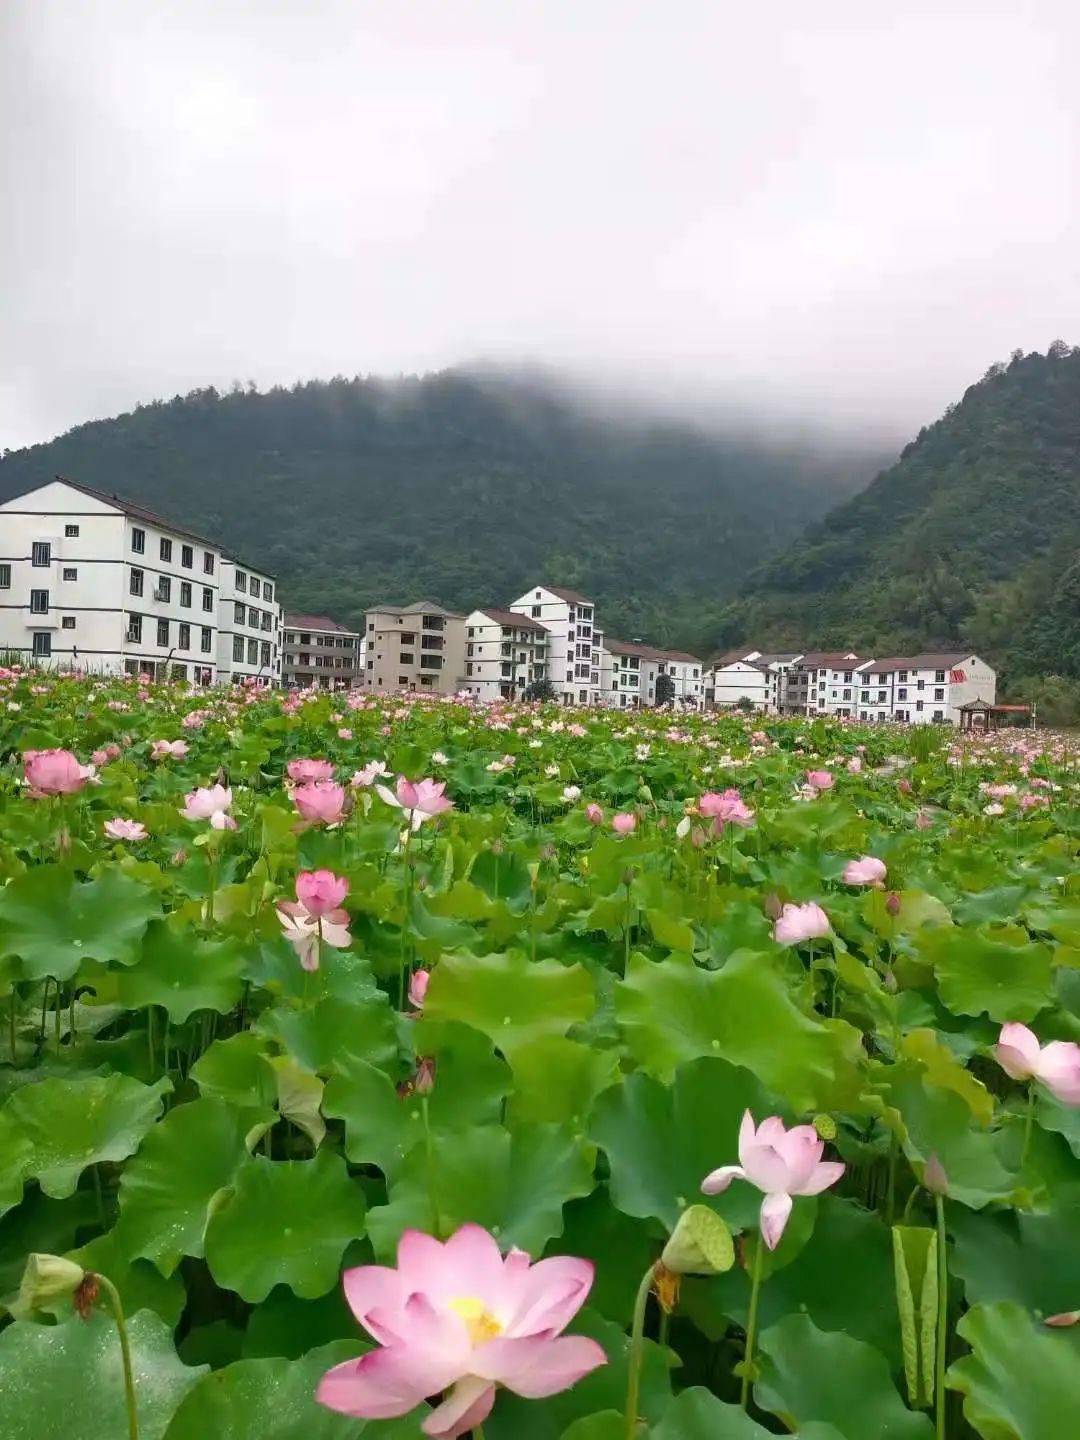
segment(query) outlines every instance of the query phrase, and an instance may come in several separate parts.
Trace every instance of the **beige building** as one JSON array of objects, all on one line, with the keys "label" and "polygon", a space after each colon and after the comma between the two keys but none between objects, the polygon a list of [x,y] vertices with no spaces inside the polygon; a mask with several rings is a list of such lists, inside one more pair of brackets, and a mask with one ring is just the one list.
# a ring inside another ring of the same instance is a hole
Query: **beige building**
[{"label": "beige building", "polygon": [[369,609],[366,615],[364,687],[375,691],[429,691],[445,694],[455,694],[465,686],[465,616],[450,611],[432,601],[420,601],[406,606],[383,605]]},{"label": "beige building", "polygon": [[360,683],[360,635],[326,616],[286,613],[285,620],[282,670],[282,683],[289,688],[309,688],[340,689],[353,687]]}]

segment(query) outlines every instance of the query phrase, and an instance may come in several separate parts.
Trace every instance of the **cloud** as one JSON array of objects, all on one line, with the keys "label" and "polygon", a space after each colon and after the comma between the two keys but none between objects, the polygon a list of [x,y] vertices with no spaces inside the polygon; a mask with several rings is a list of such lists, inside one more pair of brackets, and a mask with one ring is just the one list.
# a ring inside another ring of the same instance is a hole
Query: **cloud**
[{"label": "cloud", "polygon": [[800,421],[901,439],[935,416],[997,357],[1080,336],[1080,95],[1074,83],[1080,14],[1070,0],[886,7],[845,0],[779,0],[743,11],[709,0],[630,6],[618,0],[131,0],[10,0],[3,12],[4,271],[7,295],[0,379],[0,444],[15,446],[162,395],[239,378],[264,385],[317,375],[417,371],[478,359],[539,360],[600,383],[687,398],[704,411]]}]

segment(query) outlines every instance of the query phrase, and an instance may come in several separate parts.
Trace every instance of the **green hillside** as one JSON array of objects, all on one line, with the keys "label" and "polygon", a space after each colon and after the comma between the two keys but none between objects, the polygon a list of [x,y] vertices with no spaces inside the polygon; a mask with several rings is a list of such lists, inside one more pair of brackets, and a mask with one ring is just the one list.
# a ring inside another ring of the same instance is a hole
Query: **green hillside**
[{"label": "green hillside", "polygon": [[867,480],[879,456],[839,464],[819,446],[769,446],[720,437],[690,424],[589,411],[550,379],[447,372],[422,379],[313,382],[265,393],[202,391],[74,429],[50,443],[7,454],[0,463],[0,496],[7,498],[58,473],[136,499],[227,542],[277,573],[287,605],[356,621],[368,603],[430,597],[456,608],[506,601],[540,577],[590,592],[612,629],[663,643],[689,639],[704,599],[733,594],[749,566],[797,534],[833,502]]},{"label": "green hillside", "polygon": [[1051,675],[1080,680],[1080,352],[1058,342],[1046,354],[1015,355],[1007,366],[997,364],[863,492],[845,502],[750,577],[746,595],[716,612],[711,636],[715,643],[856,645],[878,655],[970,644],[1000,664],[1010,685],[1024,687],[1030,677]]}]

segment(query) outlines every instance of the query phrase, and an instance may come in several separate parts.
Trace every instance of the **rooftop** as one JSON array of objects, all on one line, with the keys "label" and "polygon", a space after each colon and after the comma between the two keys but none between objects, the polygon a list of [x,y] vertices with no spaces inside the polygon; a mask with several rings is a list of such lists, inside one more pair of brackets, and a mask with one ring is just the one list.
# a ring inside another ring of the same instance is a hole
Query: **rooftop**
[{"label": "rooftop", "polygon": [[155,513],[143,505],[126,499],[114,493],[110,493],[75,481],[58,473],[54,478],[58,482],[100,501],[112,505],[130,517],[195,541],[214,550],[229,553],[221,544]]},{"label": "rooftop", "polygon": [[315,615],[286,612],[284,619],[285,627],[291,629],[301,629],[311,631],[333,632],[358,636],[359,632],[328,617]]},{"label": "rooftop", "polygon": [[452,611],[431,600],[421,600],[404,606],[389,604],[376,604],[367,607],[367,614],[380,613],[402,615],[435,614],[447,618],[464,619],[463,615]]},{"label": "rooftop", "polygon": [[888,673],[896,670],[949,669],[963,661],[973,658],[970,652],[927,652],[906,656],[896,656],[874,661],[868,673]]},{"label": "rooftop", "polygon": [[547,590],[570,604],[593,605],[592,599],[574,590],[553,585],[547,584],[539,587]]},{"label": "rooftop", "polygon": [[849,669],[868,663],[873,657],[857,655],[853,652],[806,652],[799,657],[797,669],[836,668]]},{"label": "rooftop", "polygon": [[481,607],[478,612],[504,627],[519,629],[528,629],[547,634],[548,628],[533,617],[516,612],[494,607]]},{"label": "rooftop", "polygon": [[657,661],[675,661],[697,665],[702,663],[698,657],[682,652],[667,650],[637,642],[628,642],[613,638],[604,640],[605,648],[611,653]]}]

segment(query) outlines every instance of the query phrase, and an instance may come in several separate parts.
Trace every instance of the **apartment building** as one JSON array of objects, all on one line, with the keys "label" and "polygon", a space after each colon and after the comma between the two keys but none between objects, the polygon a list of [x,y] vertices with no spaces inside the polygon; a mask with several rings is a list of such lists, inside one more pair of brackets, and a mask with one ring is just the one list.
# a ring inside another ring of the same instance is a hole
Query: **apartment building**
[{"label": "apartment building", "polygon": [[465,639],[466,617],[448,610],[434,602],[423,600],[403,607],[384,605],[368,610],[365,619],[365,667],[362,684],[368,689],[380,691],[428,691],[445,694],[456,694],[465,684]]},{"label": "apartment building", "polygon": [[282,675],[283,684],[289,688],[348,689],[361,683],[360,634],[326,616],[288,612],[284,617]]},{"label": "apartment building", "polygon": [[224,552],[217,544],[122,498],[58,476],[51,481],[0,504],[0,650],[13,651],[39,664],[91,672],[167,675],[201,684],[212,684],[217,675],[220,572]]},{"label": "apartment building", "polygon": [[590,599],[576,591],[559,587],[542,585],[531,589],[510,604],[509,610],[537,621],[548,631],[548,677],[557,696],[563,704],[595,705],[601,701],[601,651],[599,641],[602,636],[594,633],[595,607]]},{"label": "apartment building", "polygon": [[220,681],[251,683],[263,686],[279,685],[282,678],[281,609],[276,597],[277,583],[275,577],[246,565],[231,556],[223,556],[220,563],[220,580],[218,600],[217,677]]},{"label": "apartment building", "polygon": [[[606,639],[602,647],[612,660],[609,683],[604,693],[604,704],[620,708],[640,708],[670,702],[680,708],[700,708],[704,697],[704,667],[699,659],[684,652],[670,651],[636,642]],[[668,677],[671,686],[663,685],[660,677]]]},{"label": "apartment building", "polygon": [[841,652],[807,652],[788,667],[782,688],[780,709],[784,713],[850,716],[855,714],[857,706],[856,696],[862,673],[872,662],[868,657],[861,657],[854,651]]},{"label": "apartment building", "polygon": [[722,708],[729,708],[746,699],[756,708],[771,713],[779,713],[788,670],[804,657],[798,652],[766,652],[736,649],[718,656],[712,661],[707,674],[705,696],[707,702]]},{"label": "apartment building", "polygon": [[961,707],[977,701],[992,705],[996,704],[996,672],[981,658],[967,651],[923,653],[874,661],[867,666],[858,691],[857,714],[859,719],[873,721],[890,720],[908,723],[940,723],[959,724]]},{"label": "apartment building", "polygon": [[480,700],[522,699],[531,684],[548,678],[548,631],[540,621],[514,611],[490,607],[471,612],[466,618],[465,641],[465,673],[464,688]]}]

